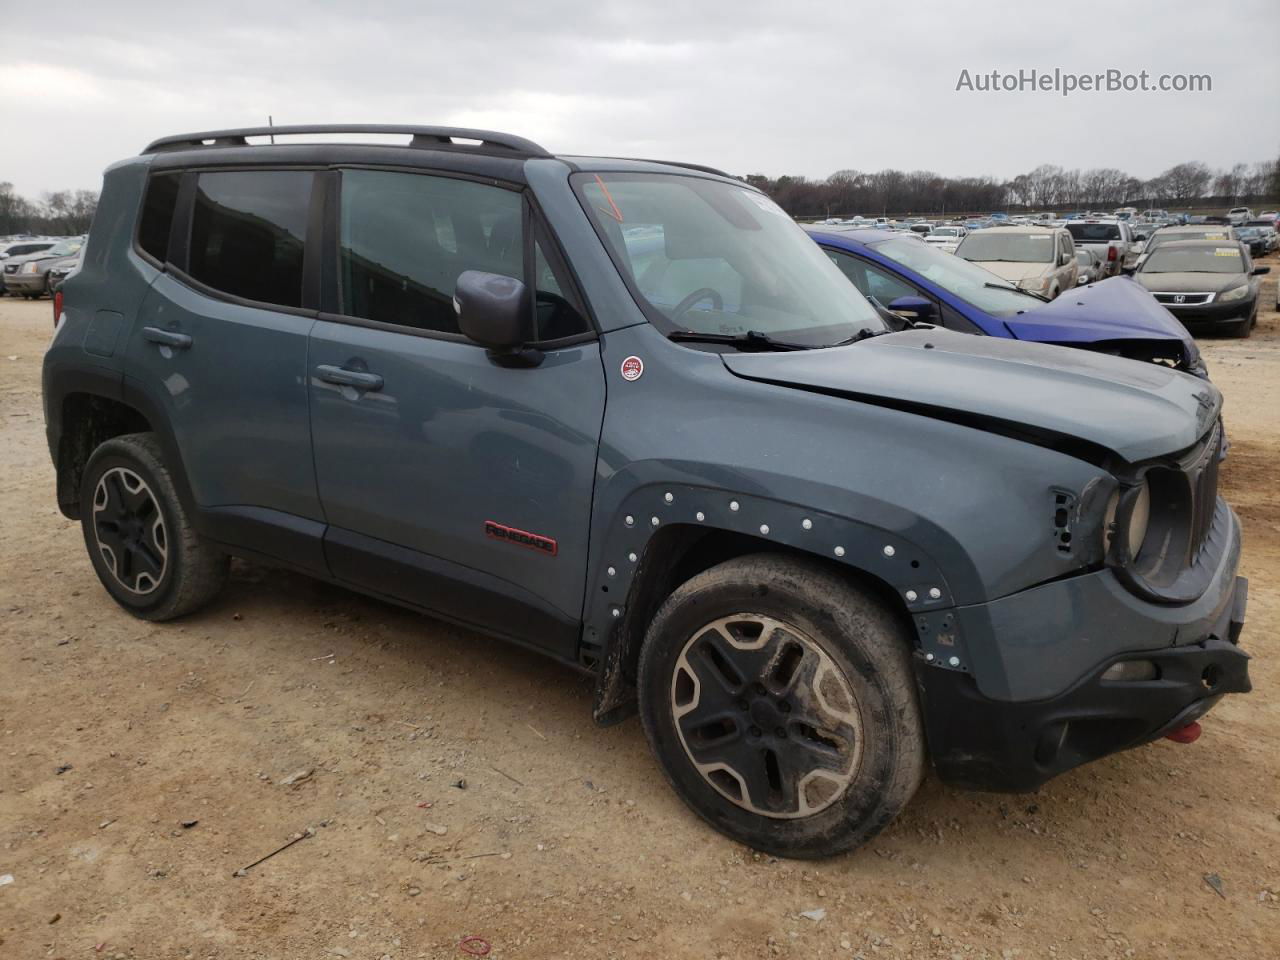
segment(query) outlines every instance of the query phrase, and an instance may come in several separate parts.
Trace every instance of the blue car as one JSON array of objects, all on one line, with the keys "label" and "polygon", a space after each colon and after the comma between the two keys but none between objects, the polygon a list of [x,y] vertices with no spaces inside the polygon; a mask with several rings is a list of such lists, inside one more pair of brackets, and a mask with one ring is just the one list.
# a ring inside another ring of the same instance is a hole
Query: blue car
[{"label": "blue car", "polygon": [[1183,326],[1138,283],[1124,276],[1072,289],[1051,302],[1020,290],[976,264],[926,245],[917,239],[872,229],[805,228],[853,284],[883,310],[962,332],[1082,348],[1147,361],[1159,362],[1207,378],[1207,371],[1194,340]]}]

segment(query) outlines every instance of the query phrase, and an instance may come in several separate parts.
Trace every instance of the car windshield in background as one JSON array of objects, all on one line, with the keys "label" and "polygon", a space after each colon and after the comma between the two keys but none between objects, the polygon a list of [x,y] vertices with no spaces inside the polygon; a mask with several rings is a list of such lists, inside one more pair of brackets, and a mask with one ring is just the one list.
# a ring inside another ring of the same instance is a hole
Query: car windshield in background
[{"label": "car windshield in background", "polygon": [[1098,243],[1119,240],[1121,236],[1119,225],[1107,223],[1087,223],[1069,222],[1065,227],[1077,243]]},{"label": "car windshield in background", "polygon": [[954,296],[994,316],[1011,316],[1039,305],[1041,301],[1018,290],[996,275],[969,261],[925,245],[901,239],[895,238],[871,244],[871,248],[878,254],[907,268]]},{"label": "car windshield in background", "polygon": [[572,178],[576,192],[617,265],[655,324],[667,334],[679,330],[728,336],[758,332],[776,340],[808,346],[824,346],[846,341],[864,331],[883,331],[888,327],[871,305],[781,208],[755,190],[704,178],[666,174],[579,173]]},{"label": "car windshield in background", "polygon": [[956,252],[965,259],[972,261],[993,261],[1039,263],[1048,263],[1054,259],[1052,234],[1031,234],[1023,233],[1003,234],[996,232],[970,235],[963,240]]},{"label": "car windshield in background", "polygon": [[1142,267],[1142,273],[1179,273],[1184,272],[1230,274],[1244,272],[1244,267],[1239,251],[1233,247],[1201,247],[1180,249],[1164,247],[1153,252]]},{"label": "car windshield in background", "polygon": [[47,253],[51,256],[67,256],[78,252],[83,244],[83,240],[78,239],[64,240],[47,249]]},{"label": "car windshield in background", "polygon": [[947,227],[934,228],[931,236],[937,237],[954,237],[959,236],[959,231],[957,228]]}]

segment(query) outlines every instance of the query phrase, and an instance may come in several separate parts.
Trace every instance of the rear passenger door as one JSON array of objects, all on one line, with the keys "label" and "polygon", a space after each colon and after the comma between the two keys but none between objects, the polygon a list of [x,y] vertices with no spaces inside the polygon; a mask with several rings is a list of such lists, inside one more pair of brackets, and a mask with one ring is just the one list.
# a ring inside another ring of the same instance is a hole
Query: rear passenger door
[{"label": "rear passenger door", "polygon": [[[604,376],[597,342],[547,234],[540,233],[530,205],[518,188],[444,175],[349,168],[332,174],[329,251],[335,283],[324,285],[334,298],[312,332],[308,373],[317,482],[329,528],[324,549],[335,577],[567,657],[576,650],[585,579],[590,505],[604,403]],[[459,334],[452,300],[457,276],[467,269],[518,277],[535,289],[542,362],[522,364],[498,357]]]},{"label": "rear passenger door", "polygon": [[214,520],[213,536],[312,569],[322,569],[321,514],[312,465],[306,384],[308,336],[316,315],[315,292],[305,290],[315,173],[303,170],[251,170],[152,175],[139,228],[138,252],[166,265],[147,294],[132,329],[125,386],[143,394],[158,420],[171,428],[196,504]]}]

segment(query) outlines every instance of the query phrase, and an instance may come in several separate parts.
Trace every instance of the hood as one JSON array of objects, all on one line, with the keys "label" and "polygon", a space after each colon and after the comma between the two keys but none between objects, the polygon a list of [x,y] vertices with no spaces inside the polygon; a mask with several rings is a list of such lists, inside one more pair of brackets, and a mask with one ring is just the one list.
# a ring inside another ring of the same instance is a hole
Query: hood
[{"label": "hood", "polygon": [[4,265],[19,264],[34,260],[41,260],[50,258],[51,256],[48,249],[21,255],[13,256],[1,261]]},{"label": "hood", "polygon": [[1194,342],[1184,326],[1141,285],[1126,277],[1120,276],[1068,290],[1051,302],[1004,319],[1005,325],[1017,339],[1059,343],[1096,343],[1109,340],[1142,339],[1178,340],[1187,346]]},{"label": "hood", "polygon": [[1015,283],[1027,279],[1038,279],[1046,275],[1052,268],[1052,264],[999,261],[971,261],[1004,279]]},{"label": "hood", "polygon": [[1248,282],[1248,275],[1241,273],[1233,273],[1229,274],[1178,272],[1176,273],[1137,273],[1134,278],[1146,290],[1154,292],[1222,292]]},{"label": "hood", "polygon": [[[1221,393],[1205,381],[1156,364],[1144,364],[1088,351],[928,329],[879,336],[845,347],[781,353],[723,354],[723,361],[731,372],[743,378],[827,393],[969,423],[1029,428],[1102,446],[1131,462],[1180,451],[1193,445],[1219,416]],[[957,465],[963,464],[963,449],[957,449]]]}]

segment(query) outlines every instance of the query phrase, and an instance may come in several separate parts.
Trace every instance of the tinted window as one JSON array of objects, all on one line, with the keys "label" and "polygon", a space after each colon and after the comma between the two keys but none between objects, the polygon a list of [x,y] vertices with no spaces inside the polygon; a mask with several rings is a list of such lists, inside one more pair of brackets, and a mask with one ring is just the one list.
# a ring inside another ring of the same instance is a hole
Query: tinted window
[{"label": "tinted window", "polygon": [[474,269],[523,279],[522,197],[517,192],[464,180],[404,173],[369,171],[344,171],[342,178],[340,240],[341,311],[348,316],[445,333],[458,333],[452,299],[459,274]]},{"label": "tinted window", "polygon": [[299,171],[255,171],[200,174],[193,213],[188,273],[197,280],[220,291],[249,300],[292,307],[301,307],[304,244],[313,174]]},{"label": "tinted window", "polygon": [[1107,242],[1121,239],[1120,227],[1116,224],[1100,223],[1068,223],[1066,228],[1075,241],[1086,243]]},{"label": "tinted window", "polygon": [[180,179],[177,174],[152,176],[149,181],[138,228],[138,240],[140,248],[160,262],[166,261],[168,244]]}]

